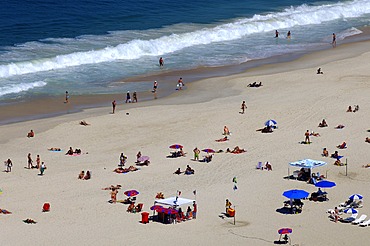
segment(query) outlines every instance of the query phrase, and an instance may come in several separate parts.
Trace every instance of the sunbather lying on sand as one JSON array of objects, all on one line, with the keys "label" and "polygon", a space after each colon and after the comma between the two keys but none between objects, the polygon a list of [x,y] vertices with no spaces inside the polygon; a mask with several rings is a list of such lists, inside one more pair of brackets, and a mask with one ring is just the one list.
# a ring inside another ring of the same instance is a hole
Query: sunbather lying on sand
[{"label": "sunbather lying on sand", "polygon": [[162,192],[158,192],[155,198],[158,199],[164,199],[164,194]]},{"label": "sunbather lying on sand", "polygon": [[238,147],[240,146],[236,146],[231,152],[232,153],[237,154],[246,152],[247,151]]},{"label": "sunbather lying on sand", "polygon": [[178,175],[182,173],[181,169],[179,168],[172,174],[177,174]]},{"label": "sunbather lying on sand", "polygon": [[229,140],[227,136],[225,136],[225,137],[214,141],[218,142],[222,142],[227,141]]},{"label": "sunbather lying on sand", "polygon": [[0,207],[0,214],[13,214],[11,212],[5,209],[1,209]]},{"label": "sunbather lying on sand", "polygon": [[370,164],[368,164],[366,165],[361,166],[364,168],[370,168]]},{"label": "sunbather lying on sand", "polygon": [[336,129],[342,129],[346,126],[340,124],[339,125],[334,128]]},{"label": "sunbather lying on sand", "polygon": [[116,186],[112,185],[110,187],[102,188],[102,190],[110,190],[117,189],[121,189],[121,185],[117,184]]},{"label": "sunbather lying on sand", "polygon": [[368,137],[366,137],[365,142],[370,143],[370,138]]},{"label": "sunbather lying on sand", "polygon": [[340,149],[345,149],[346,148],[346,144],[345,140],[342,144],[335,146]]},{"label": "sunbather lying on sand", "polygon": [[321,135],[319,133],[315,133],[313,130],[310,134],[310,136],[320,137],[319,136]]},{"label": "sunbather lying on sand", "polygon": [[89,124],[84,120],[82,120],[82,122],[81,120],[79,124],[85,126],[91,125]]},{"label": "sunbather lying on sand", "polygon": [[56,148],[52,147],[52,148],[47,149],[50,151],[61,151],[61,148]]},{"label": "sunbather lying on sand", "polygon": [[36,224],[37,222],[32,219],[25,219],[27,220],[23,220],[23,222],[30,224]]},{"label": "sunbather lying on sand", "polygon": [[124,168],[120,167],[115,169],[114,172],[120,173],[124,173],[131,172],[139,170],[139,169],[133,166],[128,167],[130,168]]}]

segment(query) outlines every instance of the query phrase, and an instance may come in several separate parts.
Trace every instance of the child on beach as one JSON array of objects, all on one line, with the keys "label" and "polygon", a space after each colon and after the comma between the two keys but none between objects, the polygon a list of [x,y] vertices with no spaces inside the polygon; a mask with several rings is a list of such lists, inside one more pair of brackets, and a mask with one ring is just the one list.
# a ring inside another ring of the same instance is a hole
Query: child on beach
[{"label": "child on beach", "polygon": [[247,108],[245,101],[243,101],[241,107],[242,112],[239,113],[243,114],[244,114],[244,113]]},{"label": "child on beach", "polygon": [[44,162],[43,161],[40,167],[40,174],[38,175],[42,176],[43,175],[46,168],[46,166]]},{"label": "child on beach", "polygon": [[11,160],[9,159],[4,162],[4,163],[6,167],[6,172],[11,172],[11,171],[13,164]]}]

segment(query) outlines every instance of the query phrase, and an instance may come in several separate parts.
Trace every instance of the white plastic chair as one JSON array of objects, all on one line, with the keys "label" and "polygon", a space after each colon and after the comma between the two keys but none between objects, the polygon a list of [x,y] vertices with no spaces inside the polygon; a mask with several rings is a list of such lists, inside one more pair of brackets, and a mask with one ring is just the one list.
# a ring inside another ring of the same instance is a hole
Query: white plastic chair
[{"label": "white plastic chair", "polygon": [[358,218],[353,221],[352,224],[356,224],[354,225],[359,224],[366,220],[367,215],[364,214],[362,215]]}]

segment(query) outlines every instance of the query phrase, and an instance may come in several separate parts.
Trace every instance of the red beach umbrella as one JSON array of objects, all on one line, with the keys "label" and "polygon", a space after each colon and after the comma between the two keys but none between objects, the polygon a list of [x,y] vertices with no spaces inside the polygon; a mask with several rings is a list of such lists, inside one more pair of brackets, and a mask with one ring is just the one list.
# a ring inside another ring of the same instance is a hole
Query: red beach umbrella
[{"label": "red beach umbrella", "polygon": [[140,193],[136,190],[127,190],[129,191],[125,191],[124,194],[129,197],[132,197],[137,195]]},{"label": "red beach umbrella", "polygon": [[202,151],[208,153],[215,153],[215,150],[208,148],[207,149],[203,149]]},{"label": "red beach umbrella", "polygon": [[292,233],[292,229],[290,228],[282,228],[278,230],[278,233],[281,234],[288,234]]},{"label": "red beach umbrella", "polygon": [[183,146],[179,144],[174,144],[170,146],[169,147],[169,148],[174,149],[179,149],[183,148]]}]

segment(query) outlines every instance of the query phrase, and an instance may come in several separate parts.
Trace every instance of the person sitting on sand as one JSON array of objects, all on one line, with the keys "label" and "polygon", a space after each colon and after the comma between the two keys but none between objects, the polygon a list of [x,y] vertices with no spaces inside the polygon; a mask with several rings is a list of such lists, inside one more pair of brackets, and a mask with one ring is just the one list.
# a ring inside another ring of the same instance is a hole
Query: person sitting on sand
[{"label": "person sitting on sand", "polygon": [[343,143],[339,145],[335,146],[340,149],[345,149],[346,147],[346,143],[344,140]]},{"label": "person sitting on sand", "polygon": [[339,125],[334,128],[336,129],[343,129],[345,126],[341,124],[339,124]]},{"label": "person sitting on sand", "polygon": [[224,137],[220,139],[214,140],[217,142],[221,142],[228,141],[229,140],[227,136]]},{"label": "person sitting on sand", "polygon": [[263,133],[272,133],[273,131],[271,126],[267,126],[265,127],[260,131]]},{"label": "person sitting on sand", "polygon": [[247,86],[250,87],[256,87],[257,83],[258,82],[254,82],[252,83],[251,83]]},{"label": "person sitting on sand", "polygon": [[127,211],[128,212],[134,212],[135,207],[135,203],[133,202],[128,206]]},{"label": "person sitting on sand", "polygon": [[318,68],[317,70],[317,74],[323,74],[322,70],[320,69],[322,68]]},{"label": "person sitting on sand", "polygon": [[243,149],[242,149],[238,146],[237,146],[230,152],[232,153],[236,153],[237,154],[242,153],[247,151]]},{"label": "person sitting on sand", "polygon": [[52,148],[47,149],[50,151],[61,151],[61,148],[56,148],[52,147]]},{"label": "person sitting on sand", "polygon": [[66,154],[67,155],[73,155],[74,153],[74,152],[72,148],[73,147],[70,147]]},{"label": "person sitting on sand", "polygon": [[187,167],[184,173],[184,174],[189,175],[196,173],[195,172],[188,164]]},{"label": "person sitting on sand", "polygon": [[338,159],[339,155],[338,151],[335,151],[332,155],[331,153],[331,158],[335,158]]},{"label": "person sitting on sand", "polygon": [[328,157],[329,153],[327,149],[328,148],[323,148],[323,151],[322,156],[327,157]]},{"label": "person sitting on sand", "polygon": [[337,159],[334,163],[334,165],[339,166],[343,166],[344,164],[339,160],[341,159]]},{"label": "person sitting on sand", "polygon": [[353,111],[353,112],[357,112],[359,109],[359,105],[355,105],[355,107]]},{"label": "person sitting on sand", "polygon": [[226,125],[224,126],[223,135],[230,135],[230,132],[227,126]]},{"label": "person sitting on sand", "polygon": [[265,164],[264,169],[270,171],[272,171],[272,165],[267,161]]},{"label": "person sitting on sand", "polygon": [[139,161],[140,163],[139,158],[142,156],[141,151],[139,151],[136,156],[137,158],[136,164],[137,163],[139,163]]},{"label": "person sitting on sand", "polygon": [[30,131],[27,135],[28,138],[34,137],[35,135],[33,131],[34,130],[30,130]]},{"label": "person sitting on sand", "polygon": [[178,175],[182,173],[182,172],[179,167],[173,174],[177,174]]},{"label": "person sitting on sand", "polygon": [[74,152],[74,153],[79,155],[80,154],[82,153],[81,149],[77,149],[77,147]]},{"label": "person sitting on sand", "polygon": [[78,179],[83,179],[85,175],[85,172],[82,170],[78,176]]},{"label": "person sitting on sand", "polygon": [[184,152],[182,148],[180,148],[179,155],[180,156],[185,157],[186,153]]},{"label": "person sitting on sand", "polygon": [[208,155],[204,156],[203,160],[200,162],[204,162],[208,163],[212,161],[212,159],[213,155],[206,154]]},{"label": "person sitting on sand", "polygon": [[320,122],[318,126],[321,127],[328,127],[328,126],[325,119],[323,119],[321,123]]},{"label": "person sitting on sand", "polygon": [[83,180],[89,180],[91,177],[91,172],[89,171],[88,170],[83,178]]},{"label": "person sitting on sand", "polygon": [[159,192],[157,193],[155,198],[158,199],[164,199],[164,194],[161,192]]},{"label": "person sitting on sand", "polygon": [[85,126],[91,125],[89,124],[84,120],[82,120],[82,122],[81,120],[79,124]]},{"label": "person sitting on sand", "polygon": [[365,142],[370,143],[370,138],[368,137],[366,137]]},{"label": "person sitting on sand", "polygon": [[349,106],[346,112],[352,112],[352,108],[353,107]]}]

